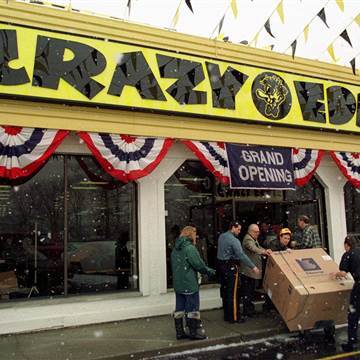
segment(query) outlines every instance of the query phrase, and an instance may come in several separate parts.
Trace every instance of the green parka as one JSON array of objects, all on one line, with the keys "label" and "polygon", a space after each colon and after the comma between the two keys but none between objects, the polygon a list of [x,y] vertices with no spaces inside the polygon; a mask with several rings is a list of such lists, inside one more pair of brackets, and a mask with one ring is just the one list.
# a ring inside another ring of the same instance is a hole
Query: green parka
[{"label": "green parka", "polygon": [[191,239],[186,237],[179,237],[176,241],[175,246],[171,254],[171,259],[173,279],[173,285],[175,292],[183,294],[191,294],[199,291],[198,277],[197,274],[198,272],[203,274],[214,275],[216,271],[211,268],[207,267],[203,260],[201,258],[197,249],[193,244]]}]

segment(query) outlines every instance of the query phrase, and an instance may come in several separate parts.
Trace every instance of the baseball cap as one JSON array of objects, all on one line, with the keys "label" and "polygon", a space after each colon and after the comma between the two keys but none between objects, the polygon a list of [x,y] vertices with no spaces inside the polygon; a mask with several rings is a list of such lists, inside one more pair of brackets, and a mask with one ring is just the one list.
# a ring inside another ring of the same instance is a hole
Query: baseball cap
[{"label": "baseball cap", "polygon": [[290,229],[288,228],[284,228],[280,230],[280,235],[288,234],[290,235],[292,234]]}]

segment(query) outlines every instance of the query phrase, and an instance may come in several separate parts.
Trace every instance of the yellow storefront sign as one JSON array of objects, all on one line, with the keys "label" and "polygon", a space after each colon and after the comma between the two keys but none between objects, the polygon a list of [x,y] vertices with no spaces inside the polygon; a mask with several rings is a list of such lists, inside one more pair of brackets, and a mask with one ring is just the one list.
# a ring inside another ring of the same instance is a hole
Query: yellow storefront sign
[{"label": "yellow storefront sign", "polygon": [[171,113],[244,122],[258,122],[291,126],[336,130],[360,133],[360,87],[354,84],[336,82],[268,69],[185,54],[154,49],[149,47],[91,38],[4,24],[0,24],[0,96],[23,98],[36,98],[41,101],[79,104],[103,107],[114,107]]}]

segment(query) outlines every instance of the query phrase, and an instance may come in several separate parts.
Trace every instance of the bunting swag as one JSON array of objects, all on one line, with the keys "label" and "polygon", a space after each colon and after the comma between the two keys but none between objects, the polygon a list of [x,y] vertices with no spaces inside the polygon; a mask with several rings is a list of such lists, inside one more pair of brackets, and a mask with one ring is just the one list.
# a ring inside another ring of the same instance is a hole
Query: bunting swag
[{"label": "bunting swag", "polygon": [[140,137],[135,137],[127,135],[122,135],[102,133],[78,132],[79,137],[84,140],[90,150],[106,172],[107,172],[115,178],[125,183],[146,176],[154,170],[167,153],[173,143],[173,139],[163,139]]},{"label": "bunting swag", "polygon": [[37,128],[30,128],[10,126],[0,126],[0,177],[10,179],[17,179],[23,177],[27,177],[36,172],[46,161],[53,153],[69,132],[62,130],[53,130]]},{"label": "bunting swag", "polygon": [[344,175],[355,187],[360,188],[360,153],[338,152],[329,151],[332,157],[338,166],[341,171]]},{"label": "bunting swag", "polygon": [[224,143],[220,142],[209,142],[191,141],[183,140],[182,142],[196,155],[206,168],[214,174],[221,182],[225,184],[229,184],[229,170],[226,151],[225,150]]},{"label": "bunting swag", "polygon": [[324,154],[323,150],[298,149],[297,149],[292,149],[292,159],[294,171],[294,178],[296,186],[302,186],[306,185],[311,178],[318,167],[322,158]]}]

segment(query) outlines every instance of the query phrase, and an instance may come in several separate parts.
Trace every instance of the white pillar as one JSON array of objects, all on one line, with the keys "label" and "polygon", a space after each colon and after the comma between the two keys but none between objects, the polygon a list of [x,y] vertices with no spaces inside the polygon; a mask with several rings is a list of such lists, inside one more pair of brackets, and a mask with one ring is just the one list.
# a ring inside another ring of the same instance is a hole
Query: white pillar
[{"label": "white pillar", "polygon": [[151,295],[167,293],[166,258],[166,242],[165,219],[165,196],[164,185],[166,181],[180,166],[187,158],[193,158],[193,155],[181,144],[175,144],[170,150],[168,154],[151,174],[138,180],[138,219],[139,223],[138,227],[139,243],[139,268],[140,290],[143,295]]},{"label": "white pillar", "polygon": [[338,264],[344,251],[343,242],[347,233],[346,224],[345,199],[344,198],[344,186],[347,180],[346,179],[330,156],[325,155],[317,171],[318,177],[324,187],[325,193],[325,202],[330,254]]}]

